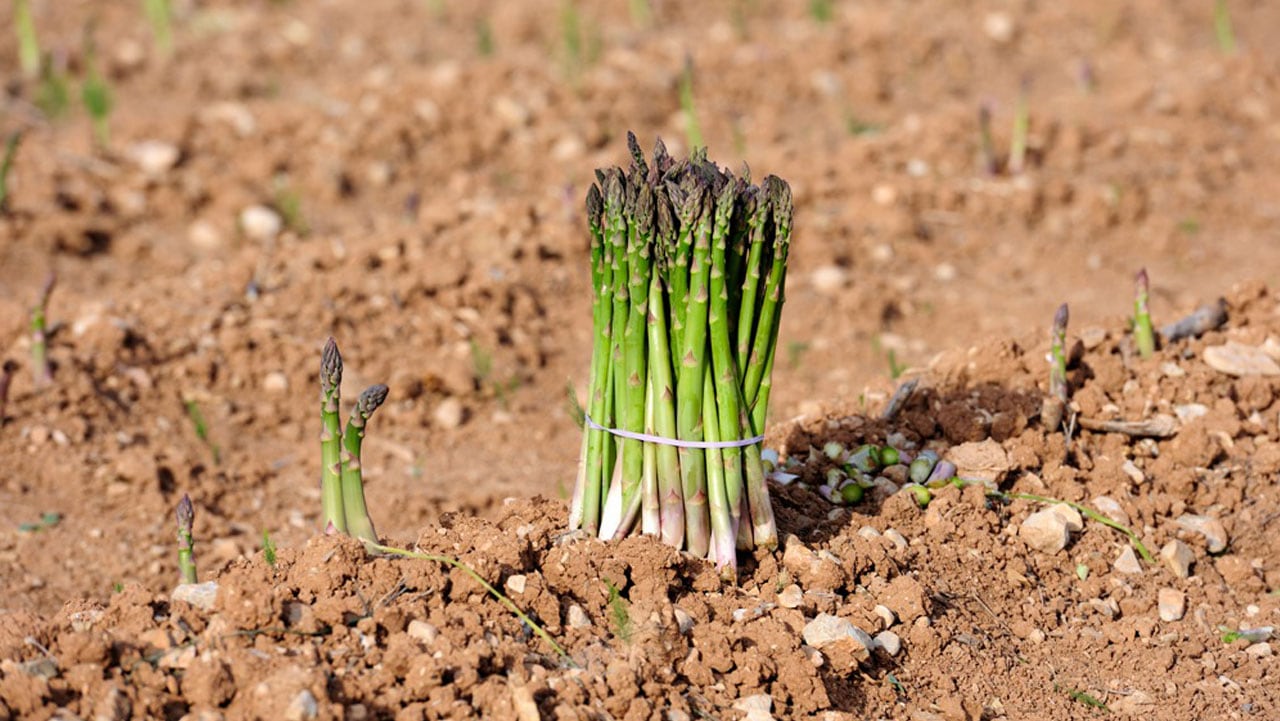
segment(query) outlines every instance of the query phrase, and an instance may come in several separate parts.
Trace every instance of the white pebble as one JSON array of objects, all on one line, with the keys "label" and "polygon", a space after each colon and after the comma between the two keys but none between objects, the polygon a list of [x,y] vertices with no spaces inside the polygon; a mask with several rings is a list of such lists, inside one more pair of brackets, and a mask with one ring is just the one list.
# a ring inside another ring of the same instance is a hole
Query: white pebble
[{"label": "white pebble", "polygon": [[887,630],[881,632],[875,636],[874,641],[881,648],[890,656],[896,656],[901,649],[901,639],[896,633]]},{"label": "white pebble", "polygon": [[1132,547],[1126,546],[1113,565],[1116,570],[1122,573],[1133,575],[1140,575],[1142,572],[1142,567]]},{"label": "white pebble", "polygon": [[1170,588],[1163,588],[1158,591],[1158,610],[1160,619],[1165,622],[1172,622],[1181,620],[1185,613],[1186,600],[1184,592]]},{"label": "white pebble", "polygon": [[261,242],[266,242],[274,239],[281,231],[283,227],[283,221],[277,212],[263,205],[253,205],[244,209],[239,216],[240,227],[249,238]]},{"label": "white pebble", "polygon": [[1018,535],[1033,549],[1049,554],[1055,554],[1065,548],[1070,539],[1070,534],[1066,519],[1051,510],[1046,509],[1032,514],[1019,527]]}]

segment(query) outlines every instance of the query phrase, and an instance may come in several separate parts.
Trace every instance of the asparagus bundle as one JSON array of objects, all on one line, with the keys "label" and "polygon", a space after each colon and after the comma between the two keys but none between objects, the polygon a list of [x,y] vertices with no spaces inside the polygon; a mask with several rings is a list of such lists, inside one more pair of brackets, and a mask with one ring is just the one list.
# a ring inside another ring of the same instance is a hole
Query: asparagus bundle
[{"label": "asparagus bundle", "polygon": [[587,195],[593,286],[593,353],[578,475],[570,511],[570,526],[610,539],[641,531],[716,562],[725,577],[736,574],[736,548],[776,547],[777,535],[760,455],[784,290],[793,208],[789,185],[771,175],[758,187],[707,160],[704,149],[683,162],[672,159],[659,139],[651,166],[629,133],[630,168],[600,170]]}]

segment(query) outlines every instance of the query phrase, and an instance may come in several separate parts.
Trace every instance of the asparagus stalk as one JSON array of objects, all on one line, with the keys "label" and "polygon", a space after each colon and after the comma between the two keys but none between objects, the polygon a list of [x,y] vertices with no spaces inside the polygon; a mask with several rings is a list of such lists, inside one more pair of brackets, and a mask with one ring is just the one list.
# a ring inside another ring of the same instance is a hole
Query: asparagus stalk
[{"label": "asparagus stalk", "polygon": [[1065,303],[1060,306],[1055,314],[1051,331],[1051,338],[1049,386],[1049,392],[1042,405],[1041,416],[1046,428],[1052,431],[1057,429],[1063,420],[1066,405],[1069,399],[1066,371],[1066,332],[1069,314],[1068,305]]},{"label": "asparagus stalk", "polygon": [[[632,179],[638,184],[629,211],[627,256],[628,260],[627,292],[630,305],[624,336],[624,390],[625,406],[621,424],[627,431],[642,432],[646,424],[647,326],[649,277],[652,273],[650,248],[654,222],[653,189],[635,172]],[[644,461],[644,442],[625,438],[622,442],[622,498],[623,520],[618,530],[621,535],[627,533],[640,508],[641,485],[646,472]]]},{"label": "asparagus stalk", "polygon": [[[699,209],[692,234],[694,241],[689,268],[689,284],[679,356],[677,412],[678,435],[681,440],[701,442],[704,438],[703,403],[709,304],[710,256],[712,216],[711,199],[700,185],[689,202],[698,201]],[[708,455],[700,450],[681,447],[679,453],[684,493],[687,549],[696,556],[705,557],[709,550],[710,539],[707,491]]]},{"label": "asparagus stalk", "polygon": [[1135,278],[1136,292],[1134,321],[1134,340],[1140,357],[1147,359],[1153,355],[1155,348],[1155,339],[1148,307],[1149,293],[1149,280],[1145,268],[1139,270]]},{"label": "asparagus stalk", "polygon": [[[720,439],[733,440],[741,438],[751,427],[740,406],[740,380],[729,334],[727,274],[727,243],[737,191],[734,183],[727,183],[717,200],[714,231],[711,238],[708,330],[711,349],[711,370],[719,427],[715,433]],[[716,531],[716,512],[728,513],[728,517],[720,520],[720,527],[727,527],[731,540],[737,537],[743,487],[741,448],[730,447],[719,450],[718,455],[722,464],[721,475],[724,497],[722,510],[713,509],[713,535]]]},{"label": "asparagus stalk", "polygon": [[[652,390],[654,432],[661,437],[674,438],[677,434],[674,385],[664,299],[659,274],[655,273],[650,279],[648,321],[650,351],[649,386]],[[656,457],[660,515],[660,533],[663,541],[678,548],[683,546],[685,535],[685,514],[681,483],[680,461],[676,448],[669,444],[657,444]]]},{"label": "asparagus stalk", "polygon": [[321,388],[321,449],[322,471],[321,478],[322,522],[326,533],[345,533],[347,528],[342,489],[342,469],[341,448],[342,436],[339,417],[341,380],[343,367],[341,357],[335,340],[331,336],[325,343],[322,353],[320,378]]},{"label": "asparagus stalk", "polygon": [[[592,281],[593,347],[587,401],[587,413],[598,423],[603,418],[604,379],[607,351],[601,344],[602,338],[607,340],[607,335],[601,335],[601,329],[608,324],[603,312],[612,310],[611,304],[602,302],[604,275],[609,268],[605,261],[605,248],[603,234],[603,198],[597,185],[593,184],[587,193],[586,208],[591,245]],[[599,451],[603,433],[584,424],[577,478],[570,507],[569,520],[570,530],[582,527],[588,478],[599,479],[599,470],[591,465],[600,460]]]},{"label": "asparagus stalk", "polygon": [[56,282],[56,275],[51,272],[47,277],[43,286],[37,303],[32,310],[31,317],[31,326],[32,338],[31,349],[34,383],[37,388],[43,388],[52,384],[52,375],[47,352],[47,306]]},{"label": "asparagus stalk", "polygon": [[181,582],[185,584],[194,584],[198,582],[197,571],[193,553],[194,547],[193,527],[194,511],[192,503],[188,495],[184,493],[176,508],[178,551],[178,560]]},{"label": "asparagus stalk", "polygon": [[387,385],[378,384],[370,387],[361,393],[347,423],[343,437],[341,484],[343,511],[349,532],[354,536],[370,543],[378,543],[374,526],[367,510],[363,487],[361,459],[361,449],[367,423],[372,414],[385,402],[388,392]]},{"label": "asparagus stalk", "polygon": [[[736,512],[728,498],[722,449],[712,447],[706,450],[706,482],[710,508],[711,539],[707,557],[714,562],[722,578],[733,581],[736,577],[736,533],[732,518]],[[703,396],[703,425],[706,430],[706,440],[713,442],[721,441],[715,386],[711,366],[705,366]]]}]

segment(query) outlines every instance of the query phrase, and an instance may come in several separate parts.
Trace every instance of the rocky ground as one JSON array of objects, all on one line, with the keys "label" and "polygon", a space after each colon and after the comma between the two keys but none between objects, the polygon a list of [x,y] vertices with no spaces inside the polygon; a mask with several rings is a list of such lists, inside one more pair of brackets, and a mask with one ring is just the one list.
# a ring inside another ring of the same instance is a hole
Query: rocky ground
[{"label": "rocky ground", "polygon": [[[30,0],[41,43],[69,79],[69,109],[54,114],[44,82],[22,76],[15,33],[0,33],[4,134],[22,130],[0,223],[0,348],[14,369],[0,429],[0,718],[912,718],[1270,718],[1280,710],[1269,629],[1280,621],[1277,473],[1280,469],[1280,306],[1267,285],[1276,281],[1280,57],[1258,30],[1280,22],[1278,7],[1229,2],[1239,47],[1224,51],[1206,3],[719,3],[175,2],[173,54],[161,53],[137,4]],[[625,162],[624,132],[690,147],[681,78],[692,77],[692,109],[714,160],[788,178],[796,192],[796,235],[768,441],[797,479],[774,487],[783,547],[744,558],[738,585],[722,585],[708,566],[644,538],[609,544],[563,533],[579,438],[565,393],[585,387],[591,320],[582,198],[593,168]],[[321,343],[332,334],[344,349],[347,397],[378,381],[392,390],[364,446],[371,511],[392,544],[462,559],[550,636],[543,639],[464,571],[432,560],[368,556],[358,544],[319,536],[316,371]],[[926,509],[883,483],[856,506],[834,505],[817,491],[832,464],[823,447],[891,441],[910,452],[930,448],[996,487],[939,488]],[[1134,271],[1148,268],[1157,326],[1225,297],[1227,324],[1139,359],[1127,331]],[[1060,302],[1071,304],[1071,433],[1042,423],[1049,321]],[[174,506],[184,492],[195,502],[199,571],[219,587],[211,608],[175,599]],[[28,313],[49,273],[58,277],[48,306],[52,384],[33,382]],[[115,98],[105,147],[78,102],[81,81],[96,65]],[[1021,97],[1030,117],[1025,168],[1011,167],[1007,148]],[[891,391],[909,377],[920,385],[893,420],[880,418]],[[1134,532],[1137,542],[1094,519],[1019,494],[1072,502]],[[995,172],[980,154],[979,108],[993,118]],[[1097,423],[1154,422],[1167,435],[1142,438]],[[91,19],[96,54],[83,43]]]}]

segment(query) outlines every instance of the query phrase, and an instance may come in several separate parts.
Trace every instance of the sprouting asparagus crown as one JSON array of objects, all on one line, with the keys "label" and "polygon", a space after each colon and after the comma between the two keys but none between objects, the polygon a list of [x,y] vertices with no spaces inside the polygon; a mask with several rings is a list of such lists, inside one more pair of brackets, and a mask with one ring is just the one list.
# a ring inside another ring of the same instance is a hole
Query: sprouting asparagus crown
[{"label": "sprouting asparagus crown", "polygon": [[179,541],[189,544],[191,540],[193,531],[194,510],[193,505],[188,495],[184,493],[177,505],[176,510],[176,517],[178,528],[178,535]]},{"label": "sprouting asparagus crown", "polygon": [[357,424],[357,417],[359,420],[358,425],[363,425],[369,418],[386,400],[389,390],[385,384],[378,384],[368,388],[361,393],[353,410],[351,420],[353,424]]},{"label": "sprouting asparagus crown", "polygon": [[322,391],[326,399],[340,387],[343,368],[342,360],[334,337],[329,337],[324,346],[322,353],[320,378]]},{"label": "sprouting asparagus crown", "polygon": [[1069,316],[1068,304],[1064,303],[1060,305],[1055,314],[1052,327],[1052,337],[1055,343],[1060,344],[1064,343]]}]

